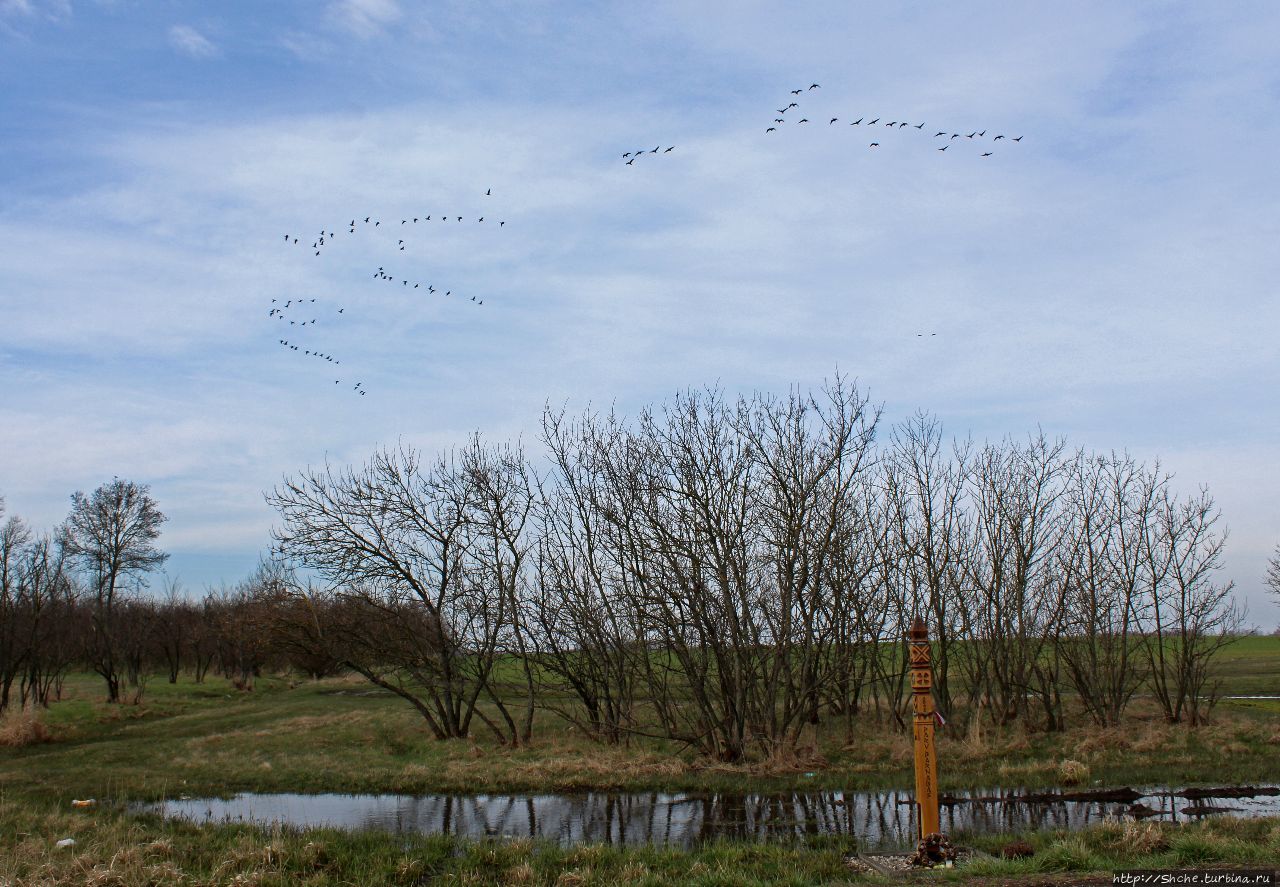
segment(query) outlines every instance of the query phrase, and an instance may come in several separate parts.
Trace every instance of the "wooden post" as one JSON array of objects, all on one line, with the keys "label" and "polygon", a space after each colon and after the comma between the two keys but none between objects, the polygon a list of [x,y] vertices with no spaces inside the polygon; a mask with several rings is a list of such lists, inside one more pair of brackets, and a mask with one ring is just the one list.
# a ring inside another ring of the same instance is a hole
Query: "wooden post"
[{"label": "wooden post", "polygon": [[913,724],[916,799],[918,806],[921,838],[929,834],[938,832],[940,823],[937,786],[937,764],[934,741],[935,715],[932,688],[931,654],[927,629],[922,619],[917,615],[909,632],[910,669],[914,711]]}]

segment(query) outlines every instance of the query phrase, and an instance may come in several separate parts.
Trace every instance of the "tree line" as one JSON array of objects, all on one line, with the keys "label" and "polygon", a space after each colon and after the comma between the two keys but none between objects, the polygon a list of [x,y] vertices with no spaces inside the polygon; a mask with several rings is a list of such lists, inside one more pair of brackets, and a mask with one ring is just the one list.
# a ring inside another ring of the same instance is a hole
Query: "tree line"
[{"label": "tree line", "polygon": [[1168,721],[1200,724],[1215,700],[1212,658],[1240,627],[1243,615],[1219,569],[1226,533],[1208,490],[1179,493],[1162,467],[1121,453],[1093,453],[1042,434],[984,443],[948,438],[937,419],[920,414],[890,426],[856,386],[839,377],[820,390],[730,397],[717,390],[690,391],[628,419],[616,413],[545,411],[536,452],[476,437],[434,456],[407,446],[380,449],[361,465],[303,469],[265,495],[280,517],[269,559],[245,582],[191,601],[170,584],[163,595],[139,594],[140,582],[164,562],[154,544],[163,518],[145,487],[120,480],[74,502],[60,530],[37,539],[17,517],[5,521],[0,539],[0,700],[46,703],[68,669],[80,663],[97,671],[114,701],[152,672],[205,674],[213,665],[247,689],[263,667],[289,667],[317,676],[348,670],[405,700],[441,740],[486,731],[512,746],[531,741],[537,711],[553,712],[604,743],[660,736],[726,762],[793,753],[811,725],[830,719],[852,728],[860,717],[909,725],[905,632],[915,614],[925,616],[933,641],[937,705],[949,717],[1060,731],[1073,716],[1115,726],[1140,690],[1152,696]]},{"label": "tree line", "polygon": [[180,583],[165,576],[158,592],[147,588],[147,580],[168,557],[154,545],[165,520],[147,486],[118,478],[89,494],[74,493],[69,516],[52,533],[38,534],[18,515],[5,516],[4,500],[0,497],[0,714],[10,707],[46,706],[61,698],[66,675],[73,669],[91,670],[103,680],[106,699],[113,703],[141,701],[149,677],[158,674],[175,683],[184,671],[201,683],[212,669],[247,690],[265,665],[328,675],[335,668],[296,651],[290,656],[272,632],[283,591],[276,567],[265,564],[246,580],[230,588],[212,589],[194,600],[183,593]]},{"label": "tree line", "polygon": [[1207,490],[1179,495],[1163,468],[1122,454],[1076,450],[1041,433],[985,444],[945,438],[940,422],[921,414],[882,430],[880,412],[849,382],[838,378],[820,391],[730,398],[715,390],[689,392],[628,420],[614,413],[545,412],[536,459],[519,444],[487,444],[479,438],[431,458],[407,446],[380,450],[361,466],[302,470],[266,495],[282,517],[275,538],[277,556],[316,579],[295,595],[306,602],[311,634],[335,659],[411,703],[438,738],[467,735],[480,722],[504,743],[528,742],[537,708],[553,710],[604,742],[647,734],[681,741],[705,754],[730,761],[793,750],[808,724],[871,714],[907,723],[903,636],[914,614],[925,615],[934,641],[937,702],[946,713],[1057,731],[1077,711],[1101,725],[1116,725],[1141,687],[1149,691],[1168,720],[1201,723],[1215,696],[1209,663],[1242,623],[1229,583],[1219,578],[1225,531]]}]

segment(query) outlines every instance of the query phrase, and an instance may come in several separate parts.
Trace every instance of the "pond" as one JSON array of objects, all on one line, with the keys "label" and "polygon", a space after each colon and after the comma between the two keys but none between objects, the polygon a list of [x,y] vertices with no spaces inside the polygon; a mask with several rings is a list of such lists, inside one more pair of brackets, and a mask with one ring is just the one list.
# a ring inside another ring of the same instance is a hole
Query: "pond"
[{"label": "pond", "polygon": [[[136,806],[135,810],[202,823],[238,822],[453,835],[461,837],[539,838],[565,845],[596,843],[689,847],[714,839],[793,841],[812,836],[846,837],[862,849],[902,849],[914,843],[912,793],[907,791],[858,792],[818,791],[774,794],[687,794],[652,792],[614,793],[450,795],[242,794],[229,798],[180,799]],[[1280,786],[1178,790],[1167,787],[1068,793],[1033,793],[1021,790],[997,789],[944,795],[941,816],[944,831],[1014,831],[1029,828],[1077,828],[1119,814],[1178,821],[1222,813],[1250,816],[1280,815]]]}]

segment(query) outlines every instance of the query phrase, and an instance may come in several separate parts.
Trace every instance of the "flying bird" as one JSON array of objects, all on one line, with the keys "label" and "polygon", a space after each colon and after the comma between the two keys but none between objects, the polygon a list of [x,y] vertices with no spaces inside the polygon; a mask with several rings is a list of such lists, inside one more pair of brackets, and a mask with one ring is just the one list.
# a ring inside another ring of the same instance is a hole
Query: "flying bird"
[{"label": "flying bird", "polygon": [[830,119],[829,124],[834,124],[839,119],[834,117]]},{"label": "flying bird", "polygon": [[810,91],[811,90],[816,88],[820,88],[820,84],[814,83],[809,86]]},{"label": "flying bird", "polygon": [[983,157],[987,157],[992,156],[992,152],[987,152],[980,155]]},{"label": "flying bird", "polygon": [[801,89],[794,89],[796,90],[791,90],[791,94],[796,95],[800,94],[803,90]]},{"label": "flying bird", "polygon": [[851,125],[857,125],[861,124],[861,123],[864,118],[859,118],[858,120],[851,123]]},{"label": "flying bird", "polygon": [[880,143],[874,142],[869,145],[869,147],[878,147]]},{"label": "flying bird", "polygon": [[491,196],[491,188],[486,190],[486,196]]},{"label": "flying bird", "polygon": [[776,131],[776,127],[770,127],[765,130],[766,134],[767,133]]}]

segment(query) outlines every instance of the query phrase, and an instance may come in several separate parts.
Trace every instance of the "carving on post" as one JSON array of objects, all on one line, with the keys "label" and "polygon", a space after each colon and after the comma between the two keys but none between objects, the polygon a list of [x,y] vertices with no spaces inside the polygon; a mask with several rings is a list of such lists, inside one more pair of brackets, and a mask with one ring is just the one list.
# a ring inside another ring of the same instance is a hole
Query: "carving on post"
[{"label": "carving on post", "polygon": [[932,690],[931,655],[927,629],[922,619],[917,615],[909,632],[909,657],[913,698],[913,726],[916,802],[918,806],[921,837],[939,832],[939,814],[937,780],[937,765],[934,741],[935,717]]}]

